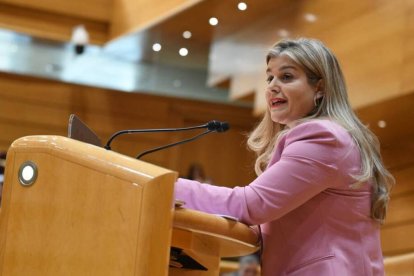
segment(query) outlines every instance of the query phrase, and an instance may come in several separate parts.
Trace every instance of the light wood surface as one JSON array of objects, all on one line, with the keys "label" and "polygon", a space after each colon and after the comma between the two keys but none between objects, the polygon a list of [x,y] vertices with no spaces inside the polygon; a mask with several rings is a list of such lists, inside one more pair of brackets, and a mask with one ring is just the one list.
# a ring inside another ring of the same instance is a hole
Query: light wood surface
[{"label": "light wood surface", "polygon": [[[220,257],[244,255],[257,251],[258,237],[252,229],[243,224],[220,217],[182,208],[173,209],[173,188],[177,173],[101,148],[60,136],[27,136],[14,141],[8,153],[3,200],[0,211],[0,275],[168,275],[218,275]],[[183,249],[187,254],[209,270],[205,272],[172,269],[168,272],[170,246]],[[38,167],[38,177],[32,186],[21,185],[18,178],[18,172],[25,161],[32,161]]]},{"label": "light wood surface", "polygon": [[[255,231],[246,227],[244,224],[216,215],[212,215],[197,211],[184,208],[177,208],[174,213],[174,232],[178,231],[181,238],[186,231],[190,232],[195,236],[211,236],[220,242],[219,253],[221,257],[231,257],[251,254],[257,251],[258,237]],[[173,244],[186,243],[188,239],[186,239],[173,241]]]},{"label": "light wood surface", "polygon": [[[414,222],[412,214],[414,209],[412,201],[414,186],[414,157],[413,150],[414,132],[411,126],[414,115],[414,111],[412,107],[414,102],[414,94],[409,94],[371,106],[358,109],[358,115],[378,136],[381,143],[381,150],[385,164],[390,169],[396,180],[396,185],[392,191],[388,214],[386,221],[382,228],[381,236],[383,252],[385,256],[397,256],[401,254],[406,254],[414,251],[414,243],[411,237],[414,230]],[[385,121],[386,125],[383,129],[378,126],[378,121]]]},{"label": "light wood surface", "polygon": [[[173,189],[177,173],[97,147],[59,136],[30,136],[19,139],[12,144],[8,154],[0,224],[0,265],[2,275],[167,275],[173,213]],[[37,165],[38,177],[35,183],[27,187],[19,184],[18,173],[21,164],[29,160]]]},{"label": "light wood surface", "polygon": [[14,5],[23,9],[28,8],[39,11],[47,11],[53,13],[78,17],[86,18],[99,21],[109,21],[111,14],[112,0],[74,0],[70,1],[60,0],[40,0],[36,1],[14,0],[0,0],[0,3],[2,3]]},{"label": "light wood surface", "polygon": [[398,256],[385,258],[384,262],[386,275],[395,276],[413,276],[414,274],[414,253],[409,253],[411,254],[405,254]]},{"label": "light wood surface", "polygon": [[[104,1],[97,6],[101,7],[97,9],[94,5],[90,6],[87,2],[79,1],[60,1],[59,5],[55,5],[41,6],[47,2],[55,2],[47,0],[37,6],[38,1],[18,1],[15,6],[14,1],[0,1],[0,27],[29,35],[40,38],[68,43],[71,39],[73,28],[78,25],[84,25],[89,33],[90,43],[100,45],[106,43],[108,39],[109,27],[108,21],[103,21],[92,16],[88,16],[84,17],[83,14],[72,13],[73,9],[79,10],[79,13],[86,13],[90,15],[95,13],[90,11],[95,9],[99,10],[103,7],[108,8]],[[83,7],[87,9],[77,9]]]},{"label": "light wood surface", "polygon": [[[368,1],[356,2],[351,5],[345,0],[331,1],[319,0],[317,1],[307,1],[289,2],[289,5],[281,5],[270,13],[264,13],[249,25],[236,31],[232,34],[213,41],[210,56],[215,57],[210,60],[210,84],[228,79],[236,84],[230,84],[233,98],[244,97],[246,93],[246,89],[257,93],[256,100],[263,97],[263,86],[260,82],[265,82],[265,72],[261,67],[265,63],[264,54],[276,41],[283,37],[277,34],[282,30],[288,31],[288,37],[310,37],[321,39],[337,56],[343,67],[349,89],[351,102],[355,108],[359,108],[380,102],[401,95],[413,92],[412,72],[413,66],[413,41],[412,35],[413,25],[413,2],[403,0],[391,1]],[[255,113],[262,113],[266,107],[265,102],[255,102]],[[316,16],[316,21],[308,22],[304,19],[307,12]],[[252,9],[257,9],[251,2]],[[254,75],[262,76],[255,79]],[[272,5],[278,5],[276,0]],[[242,81],[244,85],[238,85]],[[400,68],[395,70],[389,68]]]},{"label": "light wood surface", "polygon": [[239,263],[235,261],[231,261],[223,260],[220,263],[220,271],[221,273],[225,273],[236,272],[239,268]]},{"label": "light wood surface", "polygon": [[174,268],[170,268],[169,275],[218,275],[220,268],[220,257],[230,257],[241,256],[251,254],[258,250],[258,235],[244,224],[221,217],[183,208],[177,208],[174,214],[172,246],[183,249],[186,254],[208,269],[207,271],[190,271]]},{"label": "light wood surface", "polygon": [[201,0],[151,0],[153,1],[143,0],[136,1],[130,0],[113,1],[113,9],[110,33],[110,38],[114,39],[132,32],[133,31],[140,31],[159,23],[171,16],[190,7]]}]

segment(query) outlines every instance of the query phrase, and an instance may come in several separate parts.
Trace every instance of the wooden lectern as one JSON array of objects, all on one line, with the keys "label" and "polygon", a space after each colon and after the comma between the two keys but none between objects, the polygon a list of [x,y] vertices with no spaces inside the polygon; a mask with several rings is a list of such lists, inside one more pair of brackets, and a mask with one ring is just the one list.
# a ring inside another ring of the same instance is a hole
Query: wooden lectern
[{"label": "wooden lectern", "polygon": [[[3,196],[0,212],[0,275],[155,275],[218,275],[219,257],[245,255],[256,251],[257,236],[248,226],[219,217],[183,208],[175,208],[173,194],[177,173],[89,144],[58,136],[30,136],[16,140],[8,150]],[[173,266],[181,267],[180,257],[201,266],[203,270],[180,269],[170,268],[170,253]]]}]

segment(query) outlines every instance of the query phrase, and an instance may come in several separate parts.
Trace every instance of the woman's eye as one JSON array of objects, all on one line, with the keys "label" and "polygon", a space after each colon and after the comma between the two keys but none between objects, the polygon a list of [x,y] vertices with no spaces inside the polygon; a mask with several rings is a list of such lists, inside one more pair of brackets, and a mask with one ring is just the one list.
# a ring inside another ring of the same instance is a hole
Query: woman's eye
[{"label": "woman's eye", "polygon": [[[289,74],[284,74],[280,76],[279,80],[284,81],[291,81],[289,80],[293,79],[293,75]],[[266,80],[267,82],[268,83],[269,83],[275,78],[272,76],[268,76]]]},{"label": "woman's eye", "polygon": [[266,80],[269,84],[273,79],[273,76],[268,76]]},{"label": "woman's eye", "polygon": [[294,77],[290,74],[283,74],[281,79],[287,81],[285,80],[289,80],[293,78]]}]

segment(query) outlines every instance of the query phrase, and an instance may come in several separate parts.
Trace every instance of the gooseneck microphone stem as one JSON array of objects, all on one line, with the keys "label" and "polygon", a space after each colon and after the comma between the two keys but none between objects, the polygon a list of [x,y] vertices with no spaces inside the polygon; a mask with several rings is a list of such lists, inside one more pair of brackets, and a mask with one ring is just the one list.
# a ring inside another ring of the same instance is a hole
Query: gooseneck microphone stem
[{"label": "gooseneck microphone stem", "polygon": [[141,133],[145,133],[166,132],[170,132],[183,131],[192,130],[196,129],[207,128],[210,126],[211,122],[202,125],[190,127],[178,128],[173,128],[153,129],[142,129],[122,130],[117,132],[112,135],[109,139],[105,146],[105,149],[109,150],[111,149],[110,145],[114,139],[118,136],[125,134]]},{"label": "gooseneck microphone stem", "polygon": [[208,130],[204,132],[188,139],[183,140],[178,142],[173,143],[162,146],[148,150],[141,153],[136,157],[136,159],[140,159],[141,157],[145,155],[153,152],[171,147],[192,141],[197,139],[207,134],[216,131],[214,130]]}]

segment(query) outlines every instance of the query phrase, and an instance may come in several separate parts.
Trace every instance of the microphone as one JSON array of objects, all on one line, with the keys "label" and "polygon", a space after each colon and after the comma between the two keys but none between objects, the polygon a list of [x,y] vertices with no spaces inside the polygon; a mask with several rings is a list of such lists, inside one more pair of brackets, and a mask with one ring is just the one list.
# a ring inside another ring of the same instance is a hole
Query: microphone
[{"label": "microphone", "polygon": [[168,132],[184,131],[198,129],[206,128],[209,130],[220,132],[223,132],[229,129],[229,124],[226,122],[221,122],[214,120],[205,124],[197,126],[178,128],[173,128],[151,129],[136,129],[122,130],[115,133],[109,138],[104,148],[108,150],[112,150],[110,146],[113,140],[117,137],[124,134],[145,133]]},{"label": "microphone", "polygon": [[213,120],[207,123],[207,129],[210,130],[220,132],[224,132],[228,130],[229,128],[229,124],[226,122],[221,122]]},{"label": "microphone", "polygon": [[148,150],[145,151],[139,154],[135,159],[139,159],[145,155],[157,151],[171,147],[193,141],[203,136],[212,132],[219,132],[219,133],[227,131],[230,128],[228,123],[226,122],[210,121],[212,122],[207,123],[208,127],[207,125],[208,130],[202,133],[187,139],[177,142],[158,147]]}]

